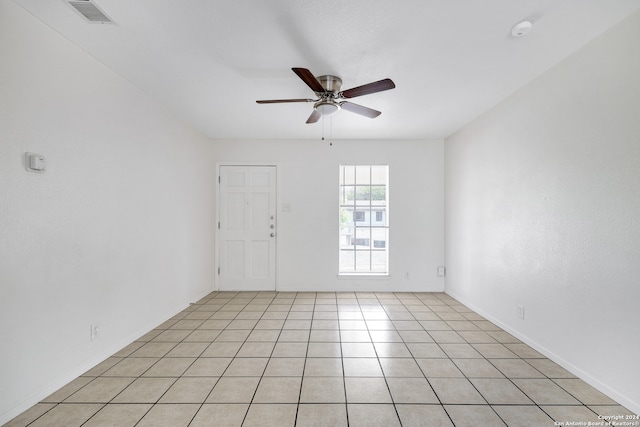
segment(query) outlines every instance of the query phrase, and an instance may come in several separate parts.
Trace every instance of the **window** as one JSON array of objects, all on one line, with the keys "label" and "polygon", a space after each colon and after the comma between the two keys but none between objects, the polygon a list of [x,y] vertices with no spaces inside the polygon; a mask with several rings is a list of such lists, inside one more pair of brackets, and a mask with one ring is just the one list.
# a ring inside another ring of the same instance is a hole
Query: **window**
[{"label": "window", "polygon": [[339,181],[339,237],[340,241],[339,268],[339,274],[343,275],[358,274],[373,274],[384,275],[388,274],[388,245],[389,227],[388,220],[389,216],[388,195],[388,165],[341,165]]}]

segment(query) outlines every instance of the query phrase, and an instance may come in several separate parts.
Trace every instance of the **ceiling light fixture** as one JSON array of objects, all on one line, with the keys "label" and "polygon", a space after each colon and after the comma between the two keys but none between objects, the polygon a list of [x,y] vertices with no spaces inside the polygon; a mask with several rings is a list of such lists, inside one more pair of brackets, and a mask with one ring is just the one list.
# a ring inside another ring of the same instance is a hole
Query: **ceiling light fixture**
[{"label": "ceiling light fixture", "polygon": [[525,35],[531,31],[533,27],[533,24],[529,21],[523,21],[518,23],[512,28],[511,33],[513,37],[521,37]]},{"label": "ceiling light fixture", "polygon": [[341,108],[340,104],[336,102],[332,99],[325,99],[327,100],[322,100],[318,102],[314,105],[315,110],[323,116],[330,116],[338,112]]}]

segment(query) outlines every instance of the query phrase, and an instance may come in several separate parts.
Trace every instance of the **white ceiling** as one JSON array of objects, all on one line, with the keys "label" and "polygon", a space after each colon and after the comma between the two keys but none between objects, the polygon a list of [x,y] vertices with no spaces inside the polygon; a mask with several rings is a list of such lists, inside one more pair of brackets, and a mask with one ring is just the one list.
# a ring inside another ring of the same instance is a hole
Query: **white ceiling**
[{"label": "white ceiling", "polygon": [[[115,21],[116,25],[89,24],[63,0],[14,0],[24,8],[211,138],[320,138],[323,134],[338,139],[428,139],[445,138],[601,33],[640,8],[640,0],[242,0],[94,0]],[[307,103],[258,105],[256,99],[314,98],[313,92],[291,71],[291,67],[309,68],[316,76],[329,73],[343,78],[343,90],[388,77],[395,81],[397,89],[359,97],[355,102],[384,112],[372,120],[346,111],[312,125],[304,124],[313,107]],[[522,39],[510,36],[511,26],[524,19],[534,22],[534,31]]]}]

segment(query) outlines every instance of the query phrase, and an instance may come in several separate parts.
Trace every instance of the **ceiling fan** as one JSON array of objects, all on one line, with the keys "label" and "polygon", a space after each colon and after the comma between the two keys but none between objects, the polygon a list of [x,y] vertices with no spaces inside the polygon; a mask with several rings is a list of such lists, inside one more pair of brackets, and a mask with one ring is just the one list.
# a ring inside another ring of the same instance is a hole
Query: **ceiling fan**
[{"label": "ceiling fan", "polygon": [[298,102],[314,102],[314,109],[306,122],[307,124],[315,123],[323,116],[330,116],[342,109],[371,118],[379,116],[381,112],[376,110],[343,100],[396,88],[394,82],[388,78],[346,90],[341,92],[342,80],[338,77],[330,75],[324,75],[316,78],[308,69],[302,68],[291,68],[314,92],[318,98],[316,99],[290,99],[268,100],[257,100],[257,104],[287,103]]}]

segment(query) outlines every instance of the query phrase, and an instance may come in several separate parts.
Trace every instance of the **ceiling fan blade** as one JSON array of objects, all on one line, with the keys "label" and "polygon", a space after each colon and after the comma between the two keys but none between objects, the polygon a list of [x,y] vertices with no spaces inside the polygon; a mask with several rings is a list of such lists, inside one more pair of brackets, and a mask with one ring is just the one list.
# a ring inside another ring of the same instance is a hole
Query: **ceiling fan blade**
[{"label": "ceiling fan blade", "polygon": [[343,91],[340,95],[344,98],[352,98],[360,96],[392,89],[396,87],[393,81],[387,78],[382,80],[367,84]]},{"label": "ceiling fan blade", "polygon": [[370,118],[375,118],[381,114],[381,112],[373,109],[356,104],[345,101],[341,103],[341,108],[348,111]]},{"label": "ceiling fan blade", "polygon": [[313,111],[306,122],[308,124],[316,123],[320,119],[321,115],[319,112],[314,109]]},{"label": "ceiling fan blade", "polygon": [[316,100],[310,99],[280,99],[278,100],[257,100],[256,103],[261,104],[284,103],[303,102],[313,102]]},{"label": "ceiling fan blade", "polygon": [[322,86],[309,70],[304,68],[291,68],[311,89],[315,92],[319,92],[321,93],[326,92]]}]

